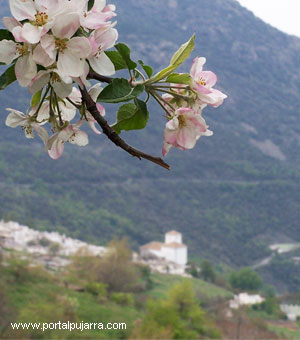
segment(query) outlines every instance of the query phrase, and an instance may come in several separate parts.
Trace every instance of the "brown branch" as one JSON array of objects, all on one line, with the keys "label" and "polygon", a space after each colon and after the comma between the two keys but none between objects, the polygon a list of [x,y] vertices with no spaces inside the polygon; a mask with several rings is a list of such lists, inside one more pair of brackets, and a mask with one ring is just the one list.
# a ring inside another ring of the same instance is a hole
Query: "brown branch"
[{"label": "brown branch", "polygon": [[110,83],[113,81],[113,78],[105,76],[103,76],[93,71],[90,71],[88,74],[88,78],[91,79],[97,80],[101,82]]},{"label": "brown branch", "polygon": [[168,170],[170,170],[170,166],[166,163],[162,159],[158,157],[154,157],[150,155],[140,151],[134,148],[129,145],[116,133],[114,129],[110,127],[106,120],[102,117],[97,108],[96,104],[90,96],[85,87],[82,89],[81,87],[80,90],[82,95],[82,99],[85,104],[87,109],[102,128],[103,132],[113,143],[127,152],[133,156],[138,158],[141,160],[142,158],[146,159],[163,167]]}]

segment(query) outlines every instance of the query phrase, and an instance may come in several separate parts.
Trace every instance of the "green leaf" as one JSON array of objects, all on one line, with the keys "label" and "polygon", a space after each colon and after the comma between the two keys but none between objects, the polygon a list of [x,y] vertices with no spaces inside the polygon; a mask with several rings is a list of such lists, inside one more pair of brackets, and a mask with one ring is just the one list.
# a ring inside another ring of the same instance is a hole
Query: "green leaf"
[{"label": "green leaf", "polygon": [[14,40],[14,35],[13,37],[12,33],[5,29],[0,29],[0,40],[5,40],[3,39],[10,40]]},{"label": "green leaf", "polygon": [[153,72],[153,71],[152,67],[149,66],[144,64],[142,60],[140,60],[138,61],[141,66],[146,73],[149,78],[152,76]]},{"label": "green leaf", "polygon": [[182,45],[179,49],[172,57],[170,65],[172,65],[176,66],[176,68],[182,64],[191,54],[194,49],[195,45],[195,34],[193,34],[189,41]]},{"label": "green leaf", "polygon": [[130,56],[130,52],[131,52],[128,46],[122,43],[119,43],[115,45],[115,47],[122,57],[127,66],[128,69],[131,70],[135,69],[137,66],[137,64],[131,60]]},{"label": "green leaf", "polygon": [[171,62],[169,66],[158,73],[153,77],[149,83],[150,84],[154,83],[163,79],[168,76],[173,72],[189,57],[193,50],[195,46],[195,34],[194,34],[187,43],[183,44],[180,48],[173,56],[171,60]]},{"label": "green leaf", "polygon": [[186,73],[180,73],[182,74],[175,73],[171,73],[166,79],[167,82],[179,84],[184,84],[189,85],[190,83],[191,78],[190,74]]},{"label": "green leaf", "polygon": [[35,107],[36,106],[40,103],[42,92],[42,90],[41,90],[37,92],[32,96],[31,103],[31,107]]},{"label": "green leaf", "polygon": [[165,78],[170,74],[176,69],[176,67],[172,65],[171,65],[157,73],[152,79],[151,77],[151,83],[154,83],[159,81]]},{"label": "green leaf", "polygon": [[6,89],[5,88],[16,80],[15,71],[15,66],[14,64],[6,70],[0,77],[0,90]]},{"label": "green leaf", "polygon": [[88,3],[88,11],[90,11],[94,5],[95,0],[89,0]]},{"label": "green leaf", "polygon": [[120,78],[115,78],[113,82],[106,87],[104,89],[100,94],[98,97],[97,101],[107,103],[117,103],[129,101],[136,98],[137,97],[144,91],[144,87],[145,86],[141,85],[136,86],[138,87],[132,88],[128,82],[128,80]]},{"label": "green leaf", "polygon": [[119,135],[122,130],[128,131],[131,130],[137,130],[145,128],[147,124],[149,118],[149,114],[146,103],[138,99],[135,99],[135,104],[132,103],[126,104],[120,107],[117,116],[117,121],[112,127]]},{"label": "green leaf", "polygon": [[124,69],[127,69],[127,65],[124,60],[120,53],[117,51],[105,51],[105,53],[109,58],[114,65],[116,71]]}]

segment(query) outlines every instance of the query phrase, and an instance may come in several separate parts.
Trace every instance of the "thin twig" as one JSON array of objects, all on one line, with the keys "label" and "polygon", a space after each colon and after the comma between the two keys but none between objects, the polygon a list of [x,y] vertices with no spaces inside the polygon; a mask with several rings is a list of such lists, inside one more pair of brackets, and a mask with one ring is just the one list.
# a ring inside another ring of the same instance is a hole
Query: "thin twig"
[{"label": "thin twig", "polygon": [[82,106],[75,103],[68,97],[64,98],[75,107],[78,109],[82,108],[80,107]]},{"label": "thin twig", "polygon": [[113,81],[113,78],[105,76],[103,76],[93,71],[90,71],[88,74],[88,78],[91,79],[97,80],[101,82],[110,83]]},{"label": "thin twig", "polygon": [[146,159],[163,167],[168,170],[170,170],[170,166],[166,163],[162,159],[158,157],[154,157],[148,154],[142,152],[132,147],[125,142],[115,131],[115,130],[110,127],[106,120],[102,117],[97,108],[96,104],[90,96],[85,87],[79,89],[82,95],[82,99],[85,104],[87,109],[102,128],[103,132],[113,143],[127,152],[133,156],[138,158],[141,160],[142,158]]},{"label": "thin twig", "polygon": [[149,92],[156,101],[162,108],[167,114],[168,117],[172,115],[170,113],[167,109],[162,103],[163,102],[161,102],[162,99],[164,103],[168,105],[173,112],[175,112],[175,110],[171,104],[170,104],[161,97],[161,100],[159,99],[158,97],[159,95],[153,91],[154,92],[150,91],[152,92]]},{"label": "thin twig", "polygon": [[178,89],[185,90],[189,88],[189,86],[187,85],[183,87],[184,86],[180,86],[164,85],[154,85],[156,84],[152,85],[152,87],[157,88],[173,88]]},{"label": "thin twig", "polygon": [[161,89],[157,87],[153,87],[153,90],[165,93],[170,94],[175,97],[177,97],[181,99],[183,99],[187,101],[191,100],[190,99],[190,97],[178,94],[178,93],[165,90]]},{"label": "thin twig", "polygon": [[36,111],[34,115],[34,116],[36,119],[41,108],[43,103],[44,103],[44,99],[45,100],[48,93],[50,89],[50,85],[49,84],[42,98]]},{"label": "thin twig", "polygon": [[63,122],[61,113],[58,100],[55,90],[54,92],[53,90],[55,103],[56,106],[59,119],[60,125],[63,126],[64,124],[64,122]]},{"label": "thin twig", "polygon": [[[172,111],[174,112],[176,111],[174,107],[166,100],[156,92],[155,91],[151,91],[152,95],[155,99],[160,101],[164,103],[168,106],[169,106]],[[165,111],[168,112],[168,111],[165,107]],[[162,104],[161,104],[162,106],[164,105]]]}]

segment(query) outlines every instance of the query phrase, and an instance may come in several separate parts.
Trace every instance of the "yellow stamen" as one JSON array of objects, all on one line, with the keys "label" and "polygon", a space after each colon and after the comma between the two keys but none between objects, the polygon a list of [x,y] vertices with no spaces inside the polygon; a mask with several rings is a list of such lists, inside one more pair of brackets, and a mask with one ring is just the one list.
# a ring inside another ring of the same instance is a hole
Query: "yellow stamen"
[{"label": "yellow stamen", "polygon": [[179,124],[179,128],[182,128],[187,125],[185,117],[183,115],[179,115],[178,118]]},{"label": "yellow stamen", "polygon": [[67,47],[67,41],[69,40],[65,39],[62,39],[56,38],[55,43],[55,48],[59,50],[59,52],[63,53],[63,52]]},{"label": "yellow stamen", "polygon": [[28,54],[28,47],[24,45],[18,44],[16,46],[16,53],[20,55],[22,57],[23,57]]},{"label": "yellow stamen", "polygon": [[198,84],[203,86],[207,86],[205,85],[207,84],[204,78],[200,77],[198,80]]},{"label": "yellow stamen", "polygon": [[99,58],[99,57],[103,51],[102,45],[101,44],[98,48],[97,52],[94,57],[97,59]]},{"label": "yellow stamen", "polygon": [[35,15],[35,20],[34,24],[37,26],[43,26],[48,23],[48,19],[49,19],[47,14],[44,12],[40,12],[38,11]]},{"label": "yellow stamen", "polygon": [[61,82],[61,78],[60,77],[57,73],[53,72],[51,78],[52,82],[59,82],[60,83]]}]

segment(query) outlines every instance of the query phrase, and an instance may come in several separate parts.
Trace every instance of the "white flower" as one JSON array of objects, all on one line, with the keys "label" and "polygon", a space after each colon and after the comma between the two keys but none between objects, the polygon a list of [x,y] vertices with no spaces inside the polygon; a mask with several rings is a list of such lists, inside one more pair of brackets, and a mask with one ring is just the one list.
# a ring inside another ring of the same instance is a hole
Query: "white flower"
[{"label": "white flower", "polygon": [[81,146],[86,146],[88,143],[88,135],[84,132],[79,129],[83,123],[81,119],[77,124],[71,124],[57,133],[52,136],[48,141],[47,146],[49,155],[52,159],[56,159],[60,158],[64,150],[64,144],[67,142]]},{"label": "white flower", "polygon": [[68,97],[71,93],[73,88],[72,83],[72,78],[58,73],[60,72],[56,69],[49,69],[47,70],[43,70],[38,72],[36,76],[32,80],[29,90],[31,94],[34,94],[42,89],[49,83],[53,88],[57,95],[62,99]]},{"label": "white flower", "polygon": [[18,59],[15,66],[15,71],[16,77],[19,83],[23,87],[27,87],[30,83],[37,73],[37,68],[36,64],[33,59],[32,46],[28,44],[24,44],[16,43],[10,40],[2,40],[0,43],[0,61],[8,65],[12,63],[14,59]]},{"label": "white flower", "polygon": [[17,21],[30,20],[27,22],[25,22],[23,26],[12,28],[12,33],[16,36],[14,37],[19,37],[20,41],[25,41],[32,44],[35,44],[39,42],[42,36],[46,34],[53,26],[55,17],[60,9],[59,0],[11,0],[9,0],[11,12]]},{"label": "white flower", "polygon": [[192,65],[190,72],[191,78],[190,86],[197,94],[198,98],[203,104],[207,104],[216,107],[220,106],[228,96],[220,91],[213,88],[217,81],[217,76],[213,72],[209,71],[203,71],[203,66],[207,60],[203,58],[195,58]]},{"label": "white flower", "polygon": [[100,28],[96,30],[90,35],[89,40],[91,45],[92,51],[88,57],[91,67],[98,73],[107,76],[115,74],[115,68],[112,62],[104,52],[105,50],[110,48],[114,46],[116,41],[118,37],[118,33],[116,29],[115,29],[110,26]]},{"label": "white flower", "polygon": [[168,153],[172,146],[183,150],[195,148],[194,147],[197,141],[201,136],[211,136],[213,133],[209,130],[207,125],[201,114],[194,110],[190,108],[180,108],[175,111],[172,118],[167,122],[165,129],[164,136],[164,142],[162,151],[163,157]]},{"label": "white flower", "polygon": [[33,131],[35,131],[40,137],[46,145],[48,141],[48,134],[46,130],[33,120],[32,121],[32,116],[28,115],[26,115],[20,111],[9,108],[5,109],[11,113],[7,116],[7,118],[5,124],[9,127],[15,128],[19,126],[21,126],[24,130],[26,138],[34,138],[34,134]]},{"label": "white flower", "polygon": [[[80,26],[79,17],[77,13],[66,14],[57,16],[53,27],[52,28],[53,35],[48,34],[42,37],[41,41],[41,45],[53,64],[57,60],[57,68],[60,74],[71,77],[82,77],[85,73],[85,59],[91,54],[91,47],[88,39],[84,37],[78,37],[70,38],[73,36]],[[39,58],[38,54],[35,58]],[[40,59],[44,58],[41,55]]]}]

